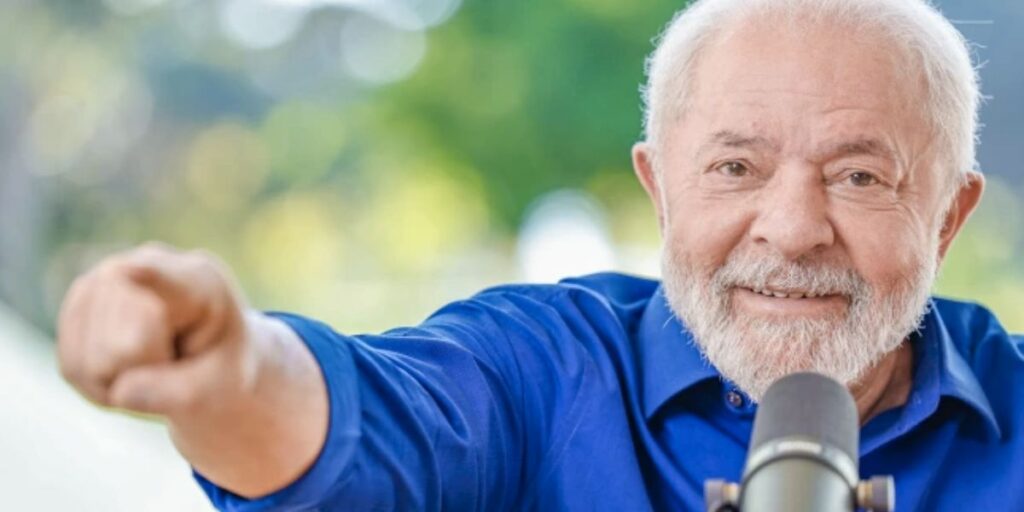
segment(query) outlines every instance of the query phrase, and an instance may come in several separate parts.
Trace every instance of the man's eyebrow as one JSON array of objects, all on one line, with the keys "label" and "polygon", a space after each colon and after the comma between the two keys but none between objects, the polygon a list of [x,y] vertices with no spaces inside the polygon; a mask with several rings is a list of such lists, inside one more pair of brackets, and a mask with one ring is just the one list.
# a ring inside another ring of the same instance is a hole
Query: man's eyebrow
[{"label": "man's eyebrow", "polygon": [[878,139],[870,138],[860,138],[853,140],[840,142],[828,148],[827,154],[833,158],[842,156],[859,155],[868,155],[881,157],[891,159],[895,158],[894,152],[890,146]]},{"label": "man's eyebrow", "polygon": [[749,136],[728,130],[721,130],[713,134],[710,143],[733,148],[740,148],[756,146],[772,148],[777,148],[777,145],[767,138],[759,136]]}]

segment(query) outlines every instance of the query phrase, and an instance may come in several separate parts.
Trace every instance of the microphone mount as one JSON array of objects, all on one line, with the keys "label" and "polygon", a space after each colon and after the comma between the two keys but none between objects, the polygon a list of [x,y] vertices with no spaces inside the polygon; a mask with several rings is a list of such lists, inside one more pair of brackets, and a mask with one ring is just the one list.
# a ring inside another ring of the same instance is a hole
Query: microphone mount
[{"label": "microphone mount", "polygon": [[749,452],[740,483],[719,479],[706,480],[704,490],[706,512],[784,512],[806,511],[853,512],[857,510],[868,512],[892,512],[895,507],[895,484],[892,476],[874,476],[862,481],[859,476],[857,455],[859,442],[857,412],[854,401],[846,387],[835,381],[819,374],[802,372],[783,377],[771,385],[764,395],[759,412],[755,418]]},{"label": "microphone mount", "polygon": [[[813,460],[838,473],[849,485],[855,501],[854,508],[868,512],[893,512],[895,505],[895,484],[892,476],[873,476],[866,480],[859,480],[854,462],[844,452],[806,437],[792,436],[767,443],[758,448],[749,458],[742,480],[747,481],[751,476],[766,465],[779,459],[798,457]],[[722,479],[710,479],[705,482],[704,491],[706,512],[742,512],[739,505],[742,489],[740,484]]]}]

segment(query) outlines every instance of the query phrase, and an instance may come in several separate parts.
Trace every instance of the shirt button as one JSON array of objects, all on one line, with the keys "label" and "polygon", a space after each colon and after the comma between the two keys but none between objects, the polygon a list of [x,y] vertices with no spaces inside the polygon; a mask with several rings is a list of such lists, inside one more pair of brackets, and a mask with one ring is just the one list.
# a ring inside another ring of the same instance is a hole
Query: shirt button
[{"label": "shirt button", "polygon": [[741,408],[744,404],[744,399],[742,395],[738,392],[731,389],[726,395],[726,399],[728,403],[732,406],[736,408]]}]

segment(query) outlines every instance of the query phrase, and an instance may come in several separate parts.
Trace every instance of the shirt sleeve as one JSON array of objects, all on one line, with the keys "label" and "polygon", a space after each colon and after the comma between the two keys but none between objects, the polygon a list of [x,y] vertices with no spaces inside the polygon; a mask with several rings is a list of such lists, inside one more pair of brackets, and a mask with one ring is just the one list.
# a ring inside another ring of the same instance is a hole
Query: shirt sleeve
[{"label": "shirt sleeve", "polygon": [[321,323],[292,314],[272,313],[289,325],[306,343],[323,370],[330,401],[329,429],[324,447],[310,469],[296,481],[271,495],[250,501],[218,487],[197,473],[196,479],[218,509],[234,511],[281,510],[512,510],[528,481],[528,474],[549,447],[556,407],[571,407],[581,372],[580,354],[572,348],[573,328],[565,323],[561,311],[539,300],[492,294],[448,305],[417,327],[397,329],[379,335],[345,336]]}]

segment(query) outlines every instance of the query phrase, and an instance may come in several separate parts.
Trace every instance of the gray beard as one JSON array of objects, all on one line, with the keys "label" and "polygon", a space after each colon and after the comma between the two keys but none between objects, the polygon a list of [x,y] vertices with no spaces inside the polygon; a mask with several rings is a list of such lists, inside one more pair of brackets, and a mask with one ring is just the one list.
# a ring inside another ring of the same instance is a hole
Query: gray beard
[{"label": "gray beard", "polygon": [[[927,309],[937,266],[935,252],[924,252],[916,272],[901,280],[892,292],[881,297],[856,271],[831,266],[787,261],[780,257],[731,254],[725,263],[709,277],[673,254],[667,243],[662,252],[663,287],[672,310],[689,330],[703,355],[724,376],[758,402],[774,380],[798,371],[813,371],[830,377],[848,386],[859,383],[867,371],[900,345],[907,336],[918,328]],[[844,294],[850,301],[845,314],[814,318],[788,319],[736,314],[730,299],[735,288],[765,288],[769,284],[777,288],[797,288],[820,294]]]}]

